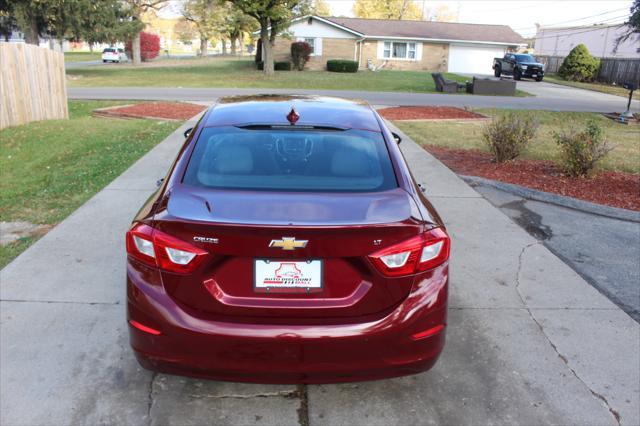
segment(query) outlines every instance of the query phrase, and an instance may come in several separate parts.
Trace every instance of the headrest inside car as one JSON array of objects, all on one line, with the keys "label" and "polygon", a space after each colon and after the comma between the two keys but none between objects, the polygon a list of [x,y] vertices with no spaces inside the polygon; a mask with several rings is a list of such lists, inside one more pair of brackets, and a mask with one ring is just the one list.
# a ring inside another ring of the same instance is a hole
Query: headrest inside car
[{"label": "headrest inside car", "polygon": [[233,143],[229,143],[219,147],[217,154],[213,162],[213,167],[216,172],[220,174],[250,174],[253,169],[253,157],[250,149],[246,146]]},{"label": "headrest inside car", "polygon": [[370,173],[370,169],[369,158],[367,154],[359,150],[353,149],[346,149],[342,148],[335,151],[332,157],[331,164],[331,173],[335,176],[360,177],[369,177]]}]

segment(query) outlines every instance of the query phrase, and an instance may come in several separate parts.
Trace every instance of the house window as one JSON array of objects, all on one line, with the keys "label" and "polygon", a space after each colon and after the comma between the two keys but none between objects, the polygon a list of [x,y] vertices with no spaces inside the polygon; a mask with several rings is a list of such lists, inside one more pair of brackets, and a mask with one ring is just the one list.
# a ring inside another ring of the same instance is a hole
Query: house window
[{"label": "house window", "polygon": [[315,52],[315,38],[304,38],[303,41],[307,43],[308,43],[311,48],[311,54],[312,56]]},{"label": "house window", "polygon": [[398,42],[384,42],[383,55],[384,58],[397,59],[416,59],[416,43]]}]

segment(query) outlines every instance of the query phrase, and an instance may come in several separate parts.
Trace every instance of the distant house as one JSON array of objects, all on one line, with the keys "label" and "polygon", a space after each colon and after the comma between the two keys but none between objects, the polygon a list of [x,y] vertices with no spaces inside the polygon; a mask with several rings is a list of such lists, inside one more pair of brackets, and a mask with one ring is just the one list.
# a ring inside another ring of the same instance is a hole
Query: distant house
[{"label": "distant house", "polygon": [[575,26],[571,27],[538,27],[534,45],[535,55],[566,56],[578,44],[585,44],[592,55],[603,58],[607,57],[626,58],[640,58],[640,35],[634,34],[627,40],[619,45],[615,51],[615,41],[628,28],[621,24],[610,25]]},{"label": "distant house", "polygon": [[526,44],[521,36],[505,25],[491,25],[401,20],[385,20],[353,18],[308,16],[294,20],[286,31],[275,39],[275,60],[286,60],[290,58],[290,46],[292,41],[306,41],[313,47],[313,54],[307,66],[311,69],[323,69],[328,59],[346,59],[358,61],[361,68],[366,68],[369,60],[377,67],[384,63],[384,69],[423,70],[447,72],[491,74],[493,57],[500,57],[508,50],[514,50]]}]

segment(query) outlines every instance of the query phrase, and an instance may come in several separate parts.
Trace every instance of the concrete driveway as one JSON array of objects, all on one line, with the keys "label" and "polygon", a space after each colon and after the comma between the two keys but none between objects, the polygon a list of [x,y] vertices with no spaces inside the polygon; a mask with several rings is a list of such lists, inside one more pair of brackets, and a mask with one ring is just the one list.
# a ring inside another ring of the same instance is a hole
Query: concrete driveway
[{"label": "concrete driveway", "polygon": [[[407,93],[329,90],[277,89],[195,88],[171,88],[151,87],[147,88],[131,87],[111,87],[89,88],[71,87],[67,89],[70,99],[101,99],[172,100],[212,102],[223,96],[260,94],[265,93],[306,94],[343,97],[366,100],[373,105],[432,105],[481,108],[533,109],[559,111],[610,112],[620,112],[626,109],[626,98],[597,92],[546,83],[519,81],[518,88],[538,95],[534,97],[512,97]],[[633,100],[632,111],[640,112],[640,101]],[[431,77],[425,72],[425,79]]]},{"label": "concrete driveway", "polygon": [[445,219],[453,239],[451,301],[446,348],[439,363],[430,372],[410,377],[372,382],[314,386],[273,386],[205,381],[148,372],[138,367],[128,346],[125,316],[125,270],[124,233],[133,215],[164,174],[181,143],[182,127],[0,272],[0,423],[6,425],[113,424],[168,424],[185,425],[208,424],[304,425],[363,424],[532,424],[633,425],[640,424],[640,326],[537,241],[405,136],[402,148],[417,179],[425,185],[429,196]]}]

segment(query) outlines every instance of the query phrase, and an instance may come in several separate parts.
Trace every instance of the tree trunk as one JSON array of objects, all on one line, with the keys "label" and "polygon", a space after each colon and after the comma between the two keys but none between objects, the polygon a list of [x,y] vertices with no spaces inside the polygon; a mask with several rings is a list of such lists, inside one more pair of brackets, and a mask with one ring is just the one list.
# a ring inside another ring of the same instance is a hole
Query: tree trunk
[{"label": "tree trunk", "polygon": [[208,56],[208,41],[205,36],[201,35],[200,38],[200,56],[204,58]]},{"label": "tree trunk", "polygon": [[36,19],[32,18],[29,23],[29,26],[26,28],[24,33],[25,43],[35,45],[39,45],[39,40],[38,29]]},{"label": "tree trunk", "polygon": [[261,36],[263,52],[262,61],[263,59],[263,74],[269,76],[275,75],[274,74],[273,49],[273,45],[270,40],[269,33],[268,24],[268,20],[261,21]]},{"label": "tree trunk", "polygon": [[140,33],[141,32],[137,32],[134,37],[132,41],[132,61],[133,65],[140,65],[142,60],[141,57]]},{"label": "tree trunk", "polygon": [[223,37],[221,40],[222,51],[222,55],[226,55],[227,53],[226,41]]},{"label": "tree trunk", "polygon": [[93,43],[90,42],[88,43],[90,52],[93,53],[94,49]]},{"label": "tree trunk", "polygon": [[232,36],[231,38],[230,36],[231,48],[231,53],[232,55],[236,55],[237,51],[236,50],[237,36]]}]

